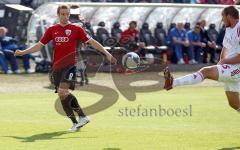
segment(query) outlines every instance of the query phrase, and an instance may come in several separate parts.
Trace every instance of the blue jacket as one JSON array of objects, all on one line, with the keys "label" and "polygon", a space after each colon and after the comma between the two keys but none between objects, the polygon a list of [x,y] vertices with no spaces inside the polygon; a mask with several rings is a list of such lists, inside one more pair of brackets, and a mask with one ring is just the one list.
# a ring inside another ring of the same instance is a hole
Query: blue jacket
[{"label": "blue jacket", "polygon": [[3,51],[6,50],[10,50],[15,51],[18,47],[16,43],[17,43],[16,39],[13,38],[8,36],[3,36],[5,37],[1,37],[0,40]]}]

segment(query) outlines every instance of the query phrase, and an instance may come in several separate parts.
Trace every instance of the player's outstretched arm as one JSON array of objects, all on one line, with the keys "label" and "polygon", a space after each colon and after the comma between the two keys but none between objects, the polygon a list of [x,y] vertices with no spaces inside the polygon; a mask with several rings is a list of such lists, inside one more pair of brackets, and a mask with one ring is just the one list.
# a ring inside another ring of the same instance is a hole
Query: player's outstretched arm
[{"label": "player's outstretched arm", "polygon": [[90,39],[88,42],[91,46],[101,52],[107,57],[108,61],[114,64],[116,64],[117,60],[103,47],[100,43],[93,39]]},{"label": "player's outstretched arm", "polygon": [[36,52],[41,50],[44,45],[39,42],[37,43],[33,46],[25,50],[16,50],[15,52],[15,56],[21,56],[32,53]]},{"label": "player's outstretched arm", "polygon": [[240,64],[240,54],[237,54],[237,55],[231,58],[228,58],[220,60],[218,64]]}]

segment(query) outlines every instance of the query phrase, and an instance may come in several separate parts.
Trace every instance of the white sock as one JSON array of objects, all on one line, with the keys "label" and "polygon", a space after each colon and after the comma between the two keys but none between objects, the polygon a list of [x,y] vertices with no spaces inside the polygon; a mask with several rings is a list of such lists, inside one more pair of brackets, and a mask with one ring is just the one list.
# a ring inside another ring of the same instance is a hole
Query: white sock
[{"label": "white sock", "polygon": [[191,74],[181,77],[174,79],[173,83],[173,87],[185,85],[191,85],[199,83],[203,81],[204,79],[204,78],[201,72],[197,72],[192,74]]}]

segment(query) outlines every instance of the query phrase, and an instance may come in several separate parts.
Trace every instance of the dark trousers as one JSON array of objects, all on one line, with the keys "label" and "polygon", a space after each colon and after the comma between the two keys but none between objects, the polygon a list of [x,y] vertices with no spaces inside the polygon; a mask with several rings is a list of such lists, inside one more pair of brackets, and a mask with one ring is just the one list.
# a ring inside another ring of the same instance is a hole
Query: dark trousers
[{"label": "dark trousers", "polygon": [[190,60],[194,59],[195,60],[198,62],[200,61],[200,54],[202,50],[202,48],[198,46],[196,46],[190,45],[188,51],[188,56]]},{"label": "dark trousers", "polygon": [[6,74],[8,70],[8,64],[7,64],[5,56],[3,52],[0,52],[0,65],[4,73]]},{"label": "dark trousers", "polygon": [[216,50],[212,48],[208,47],[206,47],[203,51],[203,63],[208,63],[208,54],[210,54],[210,61],[211,63],[215,63],[215,56]]}]

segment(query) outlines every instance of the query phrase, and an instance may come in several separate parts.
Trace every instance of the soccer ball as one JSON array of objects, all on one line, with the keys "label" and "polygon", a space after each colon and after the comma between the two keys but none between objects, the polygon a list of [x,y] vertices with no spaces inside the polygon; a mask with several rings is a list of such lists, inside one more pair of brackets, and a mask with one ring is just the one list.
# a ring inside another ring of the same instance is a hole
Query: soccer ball
[{"label": "soccer ball", "polygon": [[122,57],[122,64],[124,68],[131,69],[133,70],[138,68],[140,64],[140,58],[138,54],[134,52],[130,52],[126,54]]}]

